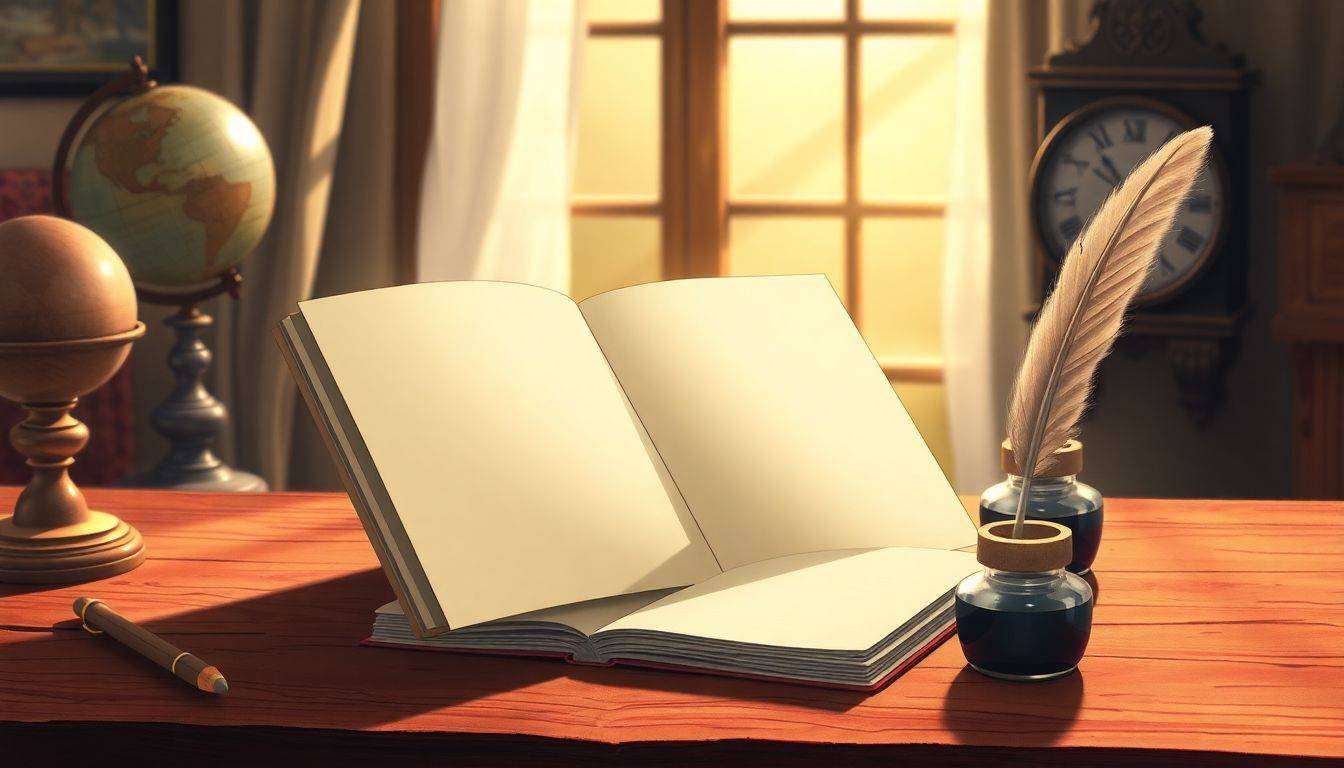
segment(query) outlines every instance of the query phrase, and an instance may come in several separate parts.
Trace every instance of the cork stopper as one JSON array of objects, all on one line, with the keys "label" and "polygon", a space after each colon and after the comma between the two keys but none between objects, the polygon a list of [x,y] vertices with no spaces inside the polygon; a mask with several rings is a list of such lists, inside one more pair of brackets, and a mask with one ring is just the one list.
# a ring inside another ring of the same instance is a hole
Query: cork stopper
[{"label": "cork stopper", "polygon": [[1024,523],[1023,537],[1019,539],[1011,538],[1014,522],[1008,520],[989,523],[980,527],[978,533],[977,558],[980,563],[994,569],[1017,572],[1041,572],[1061,569],[1072,561],[1072,532],[1063,525],[1049,521],[1029,520]]},{"label": "cork stopper", "polygon": [[[1070,439],[1052,454],[1036,476],[1053,478],[1080,474],[1083,467],[1083,447],[1081,441]],[[1001,468],[1006,474],[1023,475],[1019,470],[1010,441],[1006,438],[1001,444]]]}]

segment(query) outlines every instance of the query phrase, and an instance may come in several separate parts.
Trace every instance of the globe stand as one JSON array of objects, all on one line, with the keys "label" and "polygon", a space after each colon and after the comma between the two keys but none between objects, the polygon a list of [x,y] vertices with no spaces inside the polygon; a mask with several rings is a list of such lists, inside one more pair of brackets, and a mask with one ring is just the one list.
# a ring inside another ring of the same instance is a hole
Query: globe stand
[{"label": "globe stand", "polygon": [[156,303],[180,303],[178,312],[163,321],[174,330],[176,340],[168,355],[168,364],[174,375],[175,385],[169,396],[153,410],[151,418],[155,431],[167,439],[170,445],[168,453],[153,470],[123,479],[122,484],[126,486],[209,491],[262,492],[269,490],[267,483],[256,475],[232,468],[211,450],[229,421],[227,407],[209,392],[202,379],[214,356],[201,338],[202,333],[213,325],[213,317],[200,311],[197,302],[226,291],[236,299],[242,278],[236,270],[230,270],[217,285],[188,296],[164,294],[137,287],[140,300]]},{"label": "globe stand", "polygon": [[[227,424],[227,407],[207,391],[202,378],[213,356],[199,335],[213,324],[212,318],[199,310],[198,303],[226,291],[237,300],[242,277],[234,267],[200,291],[185,293],[160,292],[142,285],[135,286],[139,301],[179,306],[178,313],[164,321],[177,335],[167,363],[176,377],[173,393],[152,412],[152,426],[171,444],[167,455],[150,471],[123,479],[122,486],[221,491],[268,491],[268,486],[260,477],[231,468],[213,453],[212,447]],[[59,141],[52,172],[52,204],[58,216],[70,218],[65,192],[67,160],[82,127],[109,98],[143,93],[157,87],[139,56],[130,58],[127,70],[100,87],[81,105],[67,125]]]}]

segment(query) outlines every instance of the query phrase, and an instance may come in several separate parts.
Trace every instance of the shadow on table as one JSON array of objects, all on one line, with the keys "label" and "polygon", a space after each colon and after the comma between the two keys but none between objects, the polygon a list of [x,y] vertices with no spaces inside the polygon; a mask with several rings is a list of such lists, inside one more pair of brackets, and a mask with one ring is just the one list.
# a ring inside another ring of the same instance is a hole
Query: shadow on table
[{"label": "shadow on table", "polygon": [[[256,722],[256,711],[283,710],[278,719],[312,727],[363,728],[389,724],[456,705],[563,679],[575,685],[551,687],[556,696],[590,696],[594,685],[630,692],[652,691],[702,699],[759,701],[814,711],[845,712],[868,700],[872,694],[725,677],[652,670],[576,666],[553,660],[361,647],[358,642],[369,634],[374,608],[394,598],[383,573],[374,568],[272,592],[259,584],[254,596],[196,609],[189,607],[143,625],[222,669],[233,687],[228,697],[202,696],[118,644],[84,634],[74,616],[53,626],[9,628],[34,634],[4,649],[3,661],[51,666],[51,674],[94,674],[101,684],[124,695],[130,689],[150,700],[197,712],[203,717]],[[1073,722],[1082,698],[1082,675],[1042,684],[1017,684],[989,679],[967,668],[957,675],[943,701],[943,723],[963,741],[974,742],[976,734],[1021,729],[1021,714],[1035,715],[1033,743],[1052,744]],[[218,583],[204,577],[196,584],[188,571],[171,576],[178,599],[218,601]],[[109,596],[109,603],[130,618],[164,612],[156,594],[148,590],[134,597]],[[75,590],[98,597],[97,583]],[[5,588],[14,598],[28,590]]]},{"label": "shadow on table", "polygon": [[1084,688],[1083,672],[1079,671],[1060,679],[1038,683],[1016,682],[995,679],[978,673],[968,665],[960,671],[949,686],[943,702],[942,725],[963,744],[1000,744],[1006,735],[1018,747],[1040,747],[1053,745],[1071,728],[1081,707]]},{"label": "shadow on table", "polygon": [[[100,685],[142,701],[154,701],[178,711],[189,722],[239,723],[275,719],[299,727],[370,728],[510,691],[520,691],[563,678],[582,685],[556,690],[559,697],[592,695],[581,686],[652,690],[697,697],[763,701],[826,711],[847,711],[867,698],[867,694],[754,681],[646,670],[576,666],[553,660],[364,647],[357,645],[370,631],[374,608],[394,598],[381,570],[370,570],[142,622],[145,627],[220,668],[230,681],[231,693],[222,697],[201,695],[119,644],[85,634],[74,617],[4,650],[7,661],[39,660],[74,676],[94,670]],[[132,620],[145,607],[125,598],[108,600]],[[107,711],[90,707],[87,720]],[[96,597],[97,584],[84,588]],[[209,594],[210,585],[201,584],[201,594]]]},{"label": "shadow on table", "polygon": [[[1072,726],[1082,705],[1085,678],[1081,670],[1060,679],[1043,682],[1016,682],[996,679],[980,674],[967,665],[956,676],[949,687],[943,702],[942,723],[963,743],[993,743],[997,734],[1012,734],[1016,742],[1023,746],[1048,746],[1058,741]],[[1082,576],[1093,589],[1095,603],[1099,603],[1100,585],[1094,570]]]}]

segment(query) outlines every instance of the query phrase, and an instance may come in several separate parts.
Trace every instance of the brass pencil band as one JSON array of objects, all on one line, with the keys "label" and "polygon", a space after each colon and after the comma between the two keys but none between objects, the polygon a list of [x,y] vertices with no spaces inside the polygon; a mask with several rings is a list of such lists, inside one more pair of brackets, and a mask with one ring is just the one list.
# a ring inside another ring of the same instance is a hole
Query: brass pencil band
[{"label": "brass pencil band", "polygon": [[[1071,439],[1051,454],[1040,471],[1036,473],[1036,477],[1060,477],[1080,474],[1083,467],[1083,444],[1077,440]],[[1002,471],[1011,475],[1022,475],[1018,468],[1011,443],[1006,438],[1001,444],[1000,458]]]},{"label": "brass pencil band", "polygon": [[187,652],[181,652],[173,659],[170,665],[170,672],[176,676],[176,671],[175,669],[176,665],[181,659],[190,654]]},{"label": "brass pencil band", "polygon": [[103,602],[95,599],[96,600],[90,600],[80,609],[80,616],[82,627],[86,632],[94,635],[103,633],[103,630],[96,629],[89,626],[85,616],[89,608],[95,604]]}]

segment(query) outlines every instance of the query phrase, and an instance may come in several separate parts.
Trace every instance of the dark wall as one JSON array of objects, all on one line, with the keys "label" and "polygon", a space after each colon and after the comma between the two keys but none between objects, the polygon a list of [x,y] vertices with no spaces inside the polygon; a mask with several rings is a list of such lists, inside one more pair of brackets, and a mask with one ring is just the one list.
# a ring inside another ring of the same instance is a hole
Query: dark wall
[{"label": "dark wall", "polygon": [[1120,350],[1104,363],[1102,387],[1091,419],[1083,427],[1087,450],[1085,479],[1108,496],[1281,497],[1290,494],[1290,373],[1285,349],[1269,332],[1276,302],[1275,200],[1267,169],[1275,165],[1307,159],[1341,110],[1343,89],[1337,84],[1344,72],[1344,9],[1316,0],[1269,2],[1204,0],[1205,36],[1246,54],[1249,65],[1261,71],[1260,85],[1253,91],[1248,290],[1253,313],[1242,334],[1240,354],[1226,376],[1226,402],[1206,426],[1197,428],[1179,405],[1174,375],[1160,347],[1135,360]]}]

